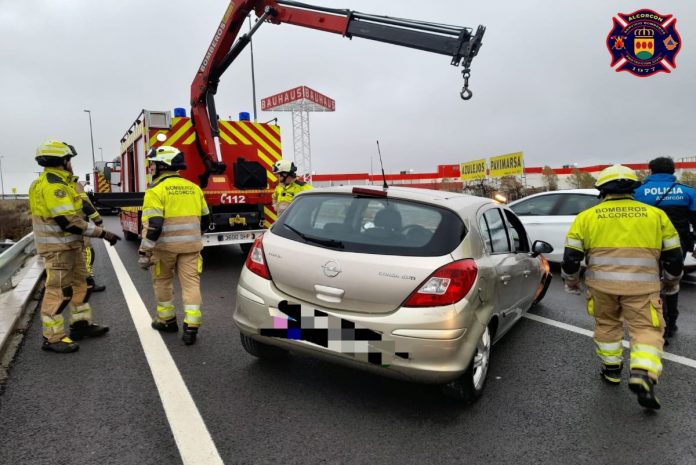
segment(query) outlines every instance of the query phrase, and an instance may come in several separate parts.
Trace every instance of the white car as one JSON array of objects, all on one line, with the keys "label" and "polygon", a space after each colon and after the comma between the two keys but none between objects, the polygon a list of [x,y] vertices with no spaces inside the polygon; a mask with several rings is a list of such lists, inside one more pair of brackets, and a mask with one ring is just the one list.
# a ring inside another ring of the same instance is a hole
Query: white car
[{"label": "white car", "polygon": [[[599,191],[595,189],[571,189],[567,190],[551,191],[532,195],[510,203],[508,207],[515,212],[522,222],[532,241],[537,240],[545,241],[553,246],[553,252],[544,256],[551,262],[561,263],[563,258],[565,238],[577,214],[599,203]],[[696,260],[688,254],[685,261],[685,267],[692,269],[696,268]]]}]

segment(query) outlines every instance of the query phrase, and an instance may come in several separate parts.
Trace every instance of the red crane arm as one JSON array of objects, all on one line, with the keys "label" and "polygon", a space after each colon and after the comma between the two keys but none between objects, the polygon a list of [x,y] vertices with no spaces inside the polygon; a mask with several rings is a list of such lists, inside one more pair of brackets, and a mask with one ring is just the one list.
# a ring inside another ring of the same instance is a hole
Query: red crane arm
[{"label": "red crane arm", "polygon": [[[198,70],[191,86],[191,115],[196,133],[199,151],[207,169],[201,177],[201,184],[204,188],[210,174],[223,174],[226,168],[222,161],[219,143],[219,132],[214,97],[221,76],[250,41],[252,36],[265,21],[277,24],[285,23],[332,33],[340,34],[349,38],[358,37],[450,56],[452,65],[463,65],[464,87],[460,96],[467,101],[472,96],[468,88],[469,66],[481,47],[485,27],[479,26],[475,34],[470,28],[389,17],[365,14],[349,10],[325,8],[306,4],[291,0],[237,0],[231,1]],[[249,33],[242,35],[235,41],[246,18],[252,10],[259,18]]]}]

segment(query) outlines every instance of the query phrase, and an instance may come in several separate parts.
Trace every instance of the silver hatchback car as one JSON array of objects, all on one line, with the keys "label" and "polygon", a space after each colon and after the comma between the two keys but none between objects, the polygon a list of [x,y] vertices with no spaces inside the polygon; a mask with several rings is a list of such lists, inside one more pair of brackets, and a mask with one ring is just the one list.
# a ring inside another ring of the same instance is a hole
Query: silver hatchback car
[{"label": "silver hatchback car", "polygon": [[418,382],[442,384],[446,393],[460,399],[472,401],[481,394],[489,366],[491,345],[510,329],[529,308],[543,297],[551,279],[548,264],[541,254],[551,252],[551,246],[540,241],[531,246],[525,228],[512,211],[488,199],[440,191],[397,187],[381,188],[369,186],[314,189],[299,195],[268,232],[254,242],[240,277],[234,321],[240,330],[243,347],[252,355],[264,358],[284,356],[287,351],[297,351],[391,376]]}]

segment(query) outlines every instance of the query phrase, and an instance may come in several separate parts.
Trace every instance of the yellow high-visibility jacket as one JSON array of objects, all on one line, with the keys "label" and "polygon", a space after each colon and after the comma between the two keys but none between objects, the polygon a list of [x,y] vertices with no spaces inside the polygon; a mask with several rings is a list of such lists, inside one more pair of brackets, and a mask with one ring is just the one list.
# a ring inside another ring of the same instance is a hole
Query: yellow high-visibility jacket
[{"label": "yellow high-visibility jacket", "polygon": [[309,184],[296,181],[287,186],[281,183],[277,185],[272,196],[274,208],[278,211],[280,205],[284,203],[285,207],[294,200],[295,196],[302,192],[312,189],[313,187]]},{"label": "yellow high-visibility jacket", "polygon": [[582,212],[576,218],[566,238],[565,247],[584,253],[587,264],[587,271],[585,277],[587,286],[606,293],[620,295],[639,295],[660,291],[660,257],[663,252],[680,248],[680,240],[677,232],[667,216],[662,210],[634,200],[629,196],[609,196],[603,202]]},{"label": "yellow high-visibility jacket", "polygon": [[99,237],[103,234],[103,229],[85,221],[82,213],[83,203],[79,195],[71,185],[72,175],[67,171],[55,168],[45,168],[44,172],[32,184],[29,191],[29,199],[35,240],[38,253],[44,252],[74,249],[82,246],[83,236]]},{"label": "yellow high-visibility jacket", "polygon": [[209,211],[202,191],[199,186],[181,177],[177,173],[169,172],[161,175],[155,179],[152,186],[145,192],[142,215],[143,227],[141,247],[141,251],[156,249],[179,253],[189,253],[199,251],[203,248],[201,230],[201,216],[208,215]]},{"label": "yellow high-visibility jacket", "polygon": [[83,187],[78,181],[78,177],[74,176],[71,179],[71,185],[75,190],[78,194],[82,202],[82,210],[85,216],[96,223],[102,221],[101,216],[91,202],[88,195],[85,191]]}]

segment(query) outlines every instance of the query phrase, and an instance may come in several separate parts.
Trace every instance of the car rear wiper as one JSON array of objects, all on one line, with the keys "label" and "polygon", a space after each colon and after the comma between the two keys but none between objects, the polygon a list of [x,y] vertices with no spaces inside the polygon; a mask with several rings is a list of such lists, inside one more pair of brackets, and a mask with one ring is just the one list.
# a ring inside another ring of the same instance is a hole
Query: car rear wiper
[{"label": "car rear wiper", "polygon": [[330,247],[339,248],[343,248],[345,247],[342,241],[339,241],[331,239],[324,239],[311,236],[305,234],[299,231],[295,228],[287,224],[283,223],[283,226],[295,233],[299,236],[306,242],[310,242]]}]

